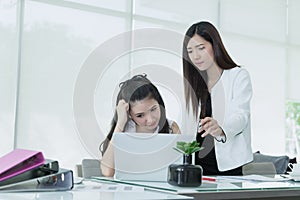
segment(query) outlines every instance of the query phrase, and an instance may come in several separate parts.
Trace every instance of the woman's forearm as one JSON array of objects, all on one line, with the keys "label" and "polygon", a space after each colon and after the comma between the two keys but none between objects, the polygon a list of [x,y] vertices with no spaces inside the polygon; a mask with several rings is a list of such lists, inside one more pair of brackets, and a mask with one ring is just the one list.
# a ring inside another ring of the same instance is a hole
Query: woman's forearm
[{"label": "woman's forearm", "polygon": [[108,146],[104,154],[103,155],[101,162],[101,171],[103,176],[110,177],[114,176],[114,171],[115,173],[114,166],[114,156],[113,145],[111,141],[110,141]]}]

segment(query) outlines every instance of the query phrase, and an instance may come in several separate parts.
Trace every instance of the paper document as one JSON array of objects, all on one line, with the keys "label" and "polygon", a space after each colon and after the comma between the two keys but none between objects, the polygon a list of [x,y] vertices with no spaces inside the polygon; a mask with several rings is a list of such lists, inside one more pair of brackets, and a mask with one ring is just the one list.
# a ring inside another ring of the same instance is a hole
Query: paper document
[{"label": "paper document", "polygon": [[244,176],[217,176],[217,180],[220,181],[224,180],[225,181],[232,181],[230,180],[237,181],[244,181],[261,182],[279,182],[286,181],[288,180],[282,177],[275,178],[263,176],[261,175],[246,175]]},{"label": "paper document", "polygon": [[300,176],[285,175],[279,175],[284,178],[286,179],[284,180],[290,180],[296,182],[300,182]]},{"label": "paper document", "polygon": [[142,187],[126,185],[116,184],[110,184],[96,183],[98,184],[85,185],[87,184],[81,185],[77,185],[73,190],[83,191],[90,190],[96,190],[102,192],[144,192],[144,188]]}]

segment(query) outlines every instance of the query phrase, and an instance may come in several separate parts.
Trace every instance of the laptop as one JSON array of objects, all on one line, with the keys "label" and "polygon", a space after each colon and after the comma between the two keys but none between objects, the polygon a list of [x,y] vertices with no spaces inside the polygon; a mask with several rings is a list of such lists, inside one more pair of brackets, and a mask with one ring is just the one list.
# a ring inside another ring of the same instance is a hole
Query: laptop
[{"label": "laptop", "polygon": [[182,154],[173,149],[176,145],[177,141],[181,141],[190,142],[195,140],[195,135],[189,134],[175,134],[153,133],[114,133],[114,139],[113,137],[114,145],[115,173],[114,177],[116,180],[129,181],[152,181],[167,182],[168,166],[171,164],[182,164]]}]

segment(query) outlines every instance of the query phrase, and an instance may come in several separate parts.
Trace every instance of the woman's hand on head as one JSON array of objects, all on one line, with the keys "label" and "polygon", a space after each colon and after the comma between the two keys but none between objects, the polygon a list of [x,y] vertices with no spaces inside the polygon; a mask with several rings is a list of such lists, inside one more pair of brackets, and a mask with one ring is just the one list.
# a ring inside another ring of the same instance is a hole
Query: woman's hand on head
[{"label": "woman's hand on head", "polygon": [[116,128],[120,129],[120,131],[123,131],[127,122],[128,119],[129,103],[128,103],[123,99],[121,99],[118,103],[117,107],[116,108],[118,119],[117,123]]},{"label": "woman's hand on head", "polygon": [[223,131],[216,120],[210,117],[206,117],[200,121],[201,125],[200,132],[205,131],[201,136],[202,137],[204,137],[208,135],[209,134],[213,136],[213,137],[224,136],[224,132]]}]

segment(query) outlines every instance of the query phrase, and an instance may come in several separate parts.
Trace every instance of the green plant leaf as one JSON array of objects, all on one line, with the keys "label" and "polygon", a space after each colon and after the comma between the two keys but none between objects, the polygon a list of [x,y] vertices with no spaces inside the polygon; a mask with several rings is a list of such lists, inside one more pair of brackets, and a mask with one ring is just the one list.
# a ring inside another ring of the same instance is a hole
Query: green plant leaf
[{"label": "green plant leaf", "polygon": [[203,149],[205,148],[203,147],[195,147],[190,154],[194,153]]},{"label": "green plant leaf", "polygon": [[178,141],[176,147],[173,147],[173,149],[183,154],[188,155],[192,155],[190,154],[194,153],[203,149],[204,148],[199,146],[200,144],[196,141],[188,142]]},{"label": "green plant leaf", "polygon": [[179,149],[175,147],[172,148],[180,153],[185,154],[185,152],[180,149]]}]

